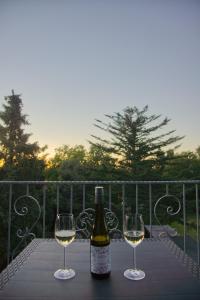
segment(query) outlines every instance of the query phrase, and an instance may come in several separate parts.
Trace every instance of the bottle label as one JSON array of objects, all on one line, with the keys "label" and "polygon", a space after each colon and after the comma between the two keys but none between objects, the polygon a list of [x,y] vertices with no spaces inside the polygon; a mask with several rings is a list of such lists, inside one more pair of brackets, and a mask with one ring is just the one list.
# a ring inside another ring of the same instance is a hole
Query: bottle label
[{"label": "bottle label", "polygon": [[110,249],[110,245],[102,247],[96,247],[92,245],[91,246],[91,272],[98,274],[103,274],[107,273],[111,271],[111,260]]}]

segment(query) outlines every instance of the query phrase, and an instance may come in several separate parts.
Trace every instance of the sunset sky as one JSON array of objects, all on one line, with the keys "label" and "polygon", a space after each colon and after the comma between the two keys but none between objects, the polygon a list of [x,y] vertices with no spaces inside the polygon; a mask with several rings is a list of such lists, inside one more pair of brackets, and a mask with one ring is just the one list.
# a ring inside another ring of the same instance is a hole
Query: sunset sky
[{"label": "sunset sky", "polygon": [[30,126],[26,130],[33,133],[32,140],[38,141],[41,146],[48,144],[50,154],[55,148],[65,144],[73,145],[80,144],[87,146],[90,135],[95,133],[102,135],[93,125],[95,118],[105,120],[104,115],[122,111],[126,106],[136,106],[141,109],[148,103],[150,113],[169,117],[171,121],[168,129],[176,129],[177,134],[186,136],[182,143],[182,150],[195,150],[200,144],[200,1],[196,0],[87,0],[16,0],[0,0],[0,111],[4,102],[4,96],[12,94],[10,89],[14,89],[16,94],[21,94],[24,106],[23,112],[29,115]]}]

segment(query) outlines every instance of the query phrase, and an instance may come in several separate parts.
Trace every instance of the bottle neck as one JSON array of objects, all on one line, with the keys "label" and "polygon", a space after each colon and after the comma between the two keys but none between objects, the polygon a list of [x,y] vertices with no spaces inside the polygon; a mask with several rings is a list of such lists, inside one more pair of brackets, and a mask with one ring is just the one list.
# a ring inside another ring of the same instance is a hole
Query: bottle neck
[{"label": "bottle neck", "polygon": [[104,216],[104,208],[103,204],[104,196],[104,191],[103,187],[96,187],[95,190],[95,228],[98,230],[100,230],[101,226],[105,231],[106,226]]},{"label": "bottle neck", "polygon": [[103,206],[104,195],[104,191],[103,187],[96,187],[95,190],[95,204],[102,204]]},{"label": "bottle neck", "polygon": [[103,204],[101,201],[100,203],[96,203],[95,206],[95,213],[96,217],[95,219],[97,222],[97,219],[102,220],[100,221],[104,222],[104,209]]}]

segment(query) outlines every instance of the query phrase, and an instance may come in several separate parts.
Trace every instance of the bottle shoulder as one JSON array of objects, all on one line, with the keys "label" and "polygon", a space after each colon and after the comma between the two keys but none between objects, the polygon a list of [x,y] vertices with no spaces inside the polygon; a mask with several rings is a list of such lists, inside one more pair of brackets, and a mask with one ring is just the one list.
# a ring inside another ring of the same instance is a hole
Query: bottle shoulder
[{"label": "bottle shoulder", "polygon": [[110,238],[108,234],[104,235],[93,235],[92,233],[90,240],[90,244],[96,246],[94,245],[99,246],[105,246],[110,244]]}]

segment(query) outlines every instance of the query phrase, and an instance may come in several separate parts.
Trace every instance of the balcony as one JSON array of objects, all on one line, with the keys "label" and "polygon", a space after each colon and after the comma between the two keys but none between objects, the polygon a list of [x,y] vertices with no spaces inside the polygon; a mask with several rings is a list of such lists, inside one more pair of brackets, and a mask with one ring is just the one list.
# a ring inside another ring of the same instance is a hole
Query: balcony
[{"label": "balcony", "polygon": [[1,181],[0,186],[2,198],[2,207],[5,213],[3,224],[4,226],[4,235],[3,237],[7,263],[11,262],[14,257],[34,238],[51,238],[54,234],[54,220],[57,213],[63,211],[73,212],[77,221],[77,233],[79,237],[85,238],[89,237],[91,224],[87,218],[80,220],[80,213],[83,212],[87,214],[93,206],[94,196],[94,186],[101,185],[105,187],[105,207],[107,211],[112,212],[110,216],[110,230],[113,235],[113,239],[119,237],[122,230],[122,225],[123,215],[126,209],[130,207],[135,211],[142,214],[145,222],[146,232],[146,237],[169,237],[188,255],[192,257],[198,265],[200,264],[199,221],[199,192],[200,180],[195,180],[191,181]]}]

